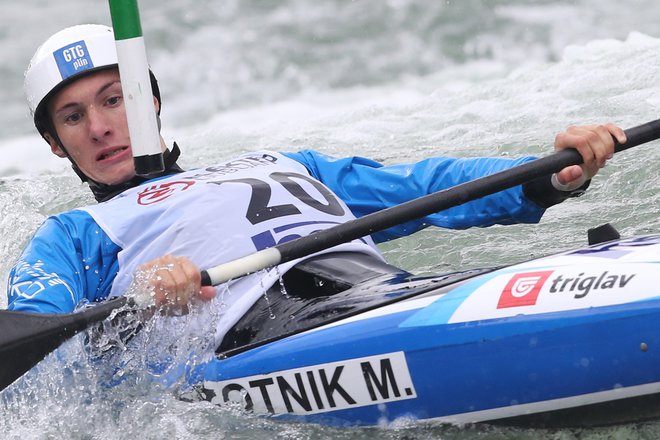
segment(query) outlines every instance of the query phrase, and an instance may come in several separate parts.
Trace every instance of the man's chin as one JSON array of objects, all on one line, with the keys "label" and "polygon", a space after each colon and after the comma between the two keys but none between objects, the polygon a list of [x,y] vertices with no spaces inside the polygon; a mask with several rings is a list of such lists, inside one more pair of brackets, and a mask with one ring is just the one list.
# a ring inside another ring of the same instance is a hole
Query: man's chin
[{"label": "man's chin", "polygon": [[111,176],[100,176],[97,178],[91,178],[99,183],[112,186],[121,184],[126,182],[130,180],[135,176],[135,171],[131,172],[128,172],[121,175],[123,177],[118,177],[116,173]]}]

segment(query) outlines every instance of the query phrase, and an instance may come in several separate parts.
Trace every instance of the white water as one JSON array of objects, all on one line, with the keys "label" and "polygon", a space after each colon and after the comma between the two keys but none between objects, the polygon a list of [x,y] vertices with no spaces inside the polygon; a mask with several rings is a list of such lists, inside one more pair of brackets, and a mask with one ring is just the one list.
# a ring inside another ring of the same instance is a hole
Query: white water
[{"label": "white water", "polygon": [[[653,1],[526,1],[318,0],[254,1],[142,0],[140,4],[150,59],[163,93],[163,121],[165,136],[178,141],[183,150],[183,166],[194,166],[259,148],[286,150],[312,148],[335,155],[360,154],[390,163],[443,154],[459,156],[544,154],[550,152],[555,133],[572,123],[615,122],[626,128],[657,118],[660,113],[660,3]],[[30,394],[4,404],[0,421],[3,438],[361,438],[557,438],[657,438],[660,428],[656,423],[581,431],[548,431],[411,426],[378,430],[341,430],[260,420],[206,405],[183,403],[149,386],[122,389],[128,395],[106,394],[93,387],[94,378],[78,373],[76,387],[62,387],[69,370],[47,363],[41,369],[42,379]],[[4,153],[0,169],[0,273],[3,279],[31,233],[47,215],[93,201],[86,188],[78,183],[66,163],[49,154],[47,145],[34,133],[21,93],[22,73],[37,45],[51,33],[69,24],[110,21],[106,2],[32,0],[0,5],[0,103],[0,152]],[[382,246],[389,261],[413,271],[439,271],[504,264],[584,244],[586,229],[610,221],[626,236],[660,231],[659,152],[657,142],[619,154],[594,182],[585,196],[549,210],[540,224],[457,231],[430,230]],[[65,348],[76,353],[79,341],[75,340]]]}]

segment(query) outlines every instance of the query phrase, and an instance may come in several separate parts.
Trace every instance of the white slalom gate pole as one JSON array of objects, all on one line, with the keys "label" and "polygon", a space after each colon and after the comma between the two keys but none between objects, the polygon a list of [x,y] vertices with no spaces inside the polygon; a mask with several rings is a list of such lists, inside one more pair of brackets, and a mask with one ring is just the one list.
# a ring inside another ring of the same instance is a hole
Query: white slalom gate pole
[{"label": "white slalom gate pole", "polygon": [[141,175],[150,175],[164,170],[164,164],[160,140],[160,136],[151,84],[144,40],[141,27],[137,0],[109,0],[110,9],[117,51],[118,61],[132,150],[134,158],[136,174]]}]

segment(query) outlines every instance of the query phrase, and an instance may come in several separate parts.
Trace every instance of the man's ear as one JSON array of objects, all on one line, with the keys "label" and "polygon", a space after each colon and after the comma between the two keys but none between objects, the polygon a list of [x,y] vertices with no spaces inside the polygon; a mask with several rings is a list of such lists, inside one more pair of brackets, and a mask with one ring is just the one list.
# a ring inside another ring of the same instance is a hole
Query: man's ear
[{"label": "man's ear", "polygon": [[51,152],[57,156],[61,158],[65,158],[68,156],[65,152],[55,140],[51,134],[47,132],[45,132],[43,136],[49,144],[51,148]]}]

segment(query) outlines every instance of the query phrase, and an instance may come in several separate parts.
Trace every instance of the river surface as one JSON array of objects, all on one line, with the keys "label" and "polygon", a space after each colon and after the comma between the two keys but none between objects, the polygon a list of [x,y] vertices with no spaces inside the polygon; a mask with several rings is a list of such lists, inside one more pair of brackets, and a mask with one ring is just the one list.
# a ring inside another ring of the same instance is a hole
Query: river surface
[{"label": "river surface", "polygon": [[[363,155],[388,163],[418,160],[433,155],[510,157],[549,154],[556,133],[571,124],[614,122],[626,128],[659,118],[660,101],[660,1],[571,0],[539,1],[517,0],[314,0],[141,0],[140,5],[149,61],[158,78],[163,98],[163,134],[181,145],[183,167],[204,165],[256,149],[295,150],[309,147],[332,155]],[[44,362],[38,375],[3,397],[0,415],[2,438],[87,439],[171,438],[184,439],[400,439],[619,439],[660,437],[660,423],[646,423],[595,429],[552,431],[412,424],[374,429],[340,429],[270,421],[204,404],[183,403],[165,392],[137,386],[114,393],[94,389],[91,364],[81,363],[62,370],[57,362]],[[34,50],[47,36],[63,27],[86,22],[110,23],[108,4],[86,0],[27,0],[0,4],[0,154],[0,275],[2,283],[22,247],[46,216],[93,202],[90,192],[35,133],[22,93],[22,75]],[[618,154],[595,180],[586,195],[548,210],[540,224],[451,231],[432,229],[381,246],[388,261],[415,272],[439,272],[512,263],[586,244],[586,229],[610,222],[625,236],[660,232],[660,148],[656,142]],[[81,340],[76,338],[61,351],[78,351]]]}]

